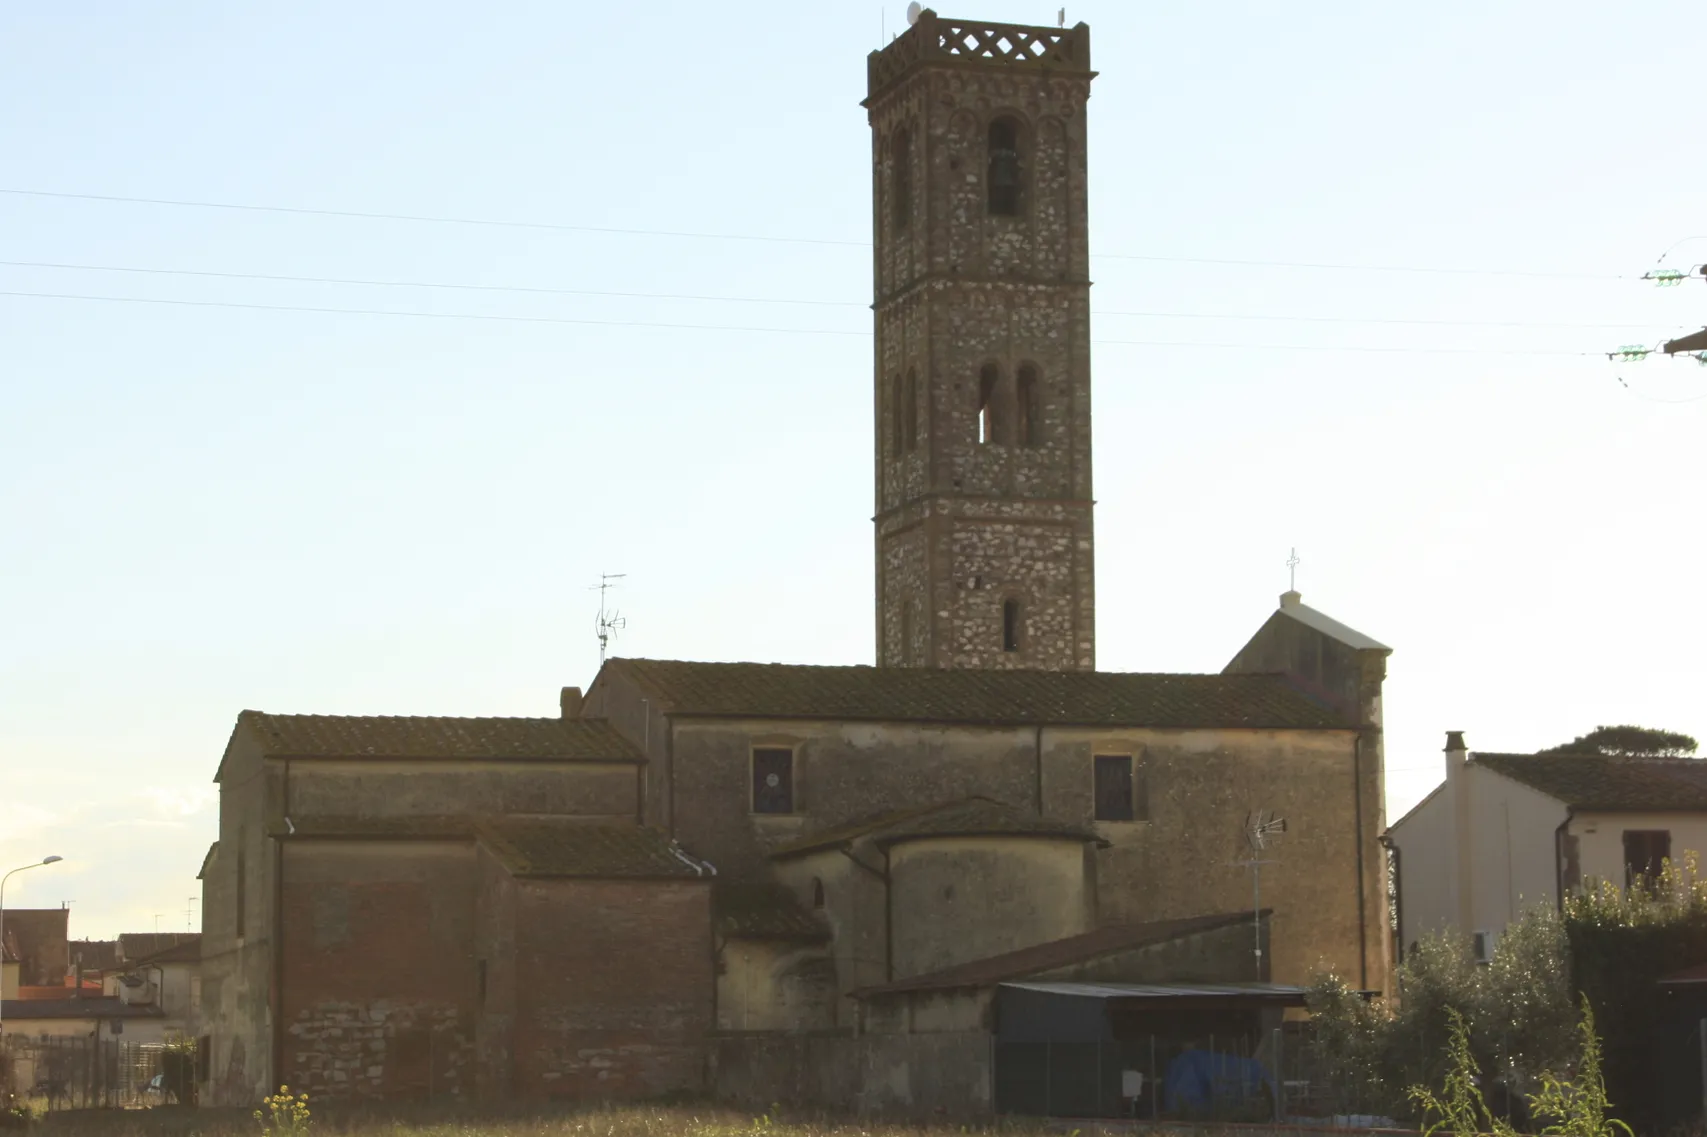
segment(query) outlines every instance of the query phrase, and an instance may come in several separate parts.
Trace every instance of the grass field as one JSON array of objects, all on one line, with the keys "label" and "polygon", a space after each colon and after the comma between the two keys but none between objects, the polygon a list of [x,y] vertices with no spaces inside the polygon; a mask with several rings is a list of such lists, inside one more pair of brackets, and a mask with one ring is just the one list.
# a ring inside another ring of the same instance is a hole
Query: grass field
[{"label": "grass field", "polygon": [[[856,1122],[786,1116],[763,1117],[716,1107],[629,1108],[594,1110],[457,1109],[443,1106],[378,1110],[344,1107],[319,1110],[310,1102],[309,1130],[300,1137],[586,1137],[911,1137],[960,1135],[968,1131],[956,1123],[931,1126],[863,1125]],[[28,1131],[40,1137],[261,1137],[261,1126],[249,1111],[165,1108],[139,1111],[70,1111],[51,1114]],[[1043,1137],[1042,1126],[1002,1124],[1003,1133]]]}]

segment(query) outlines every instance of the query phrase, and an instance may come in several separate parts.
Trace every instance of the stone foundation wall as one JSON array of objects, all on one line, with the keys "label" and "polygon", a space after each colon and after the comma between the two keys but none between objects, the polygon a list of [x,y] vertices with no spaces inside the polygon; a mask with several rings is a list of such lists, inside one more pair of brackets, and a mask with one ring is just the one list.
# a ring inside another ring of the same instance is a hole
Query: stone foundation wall
[{"label": "stone foundation wall", "polygon": [[466,1021],[453,1005],[426,1003],[395,1003],[385,999],[368,1002],[328,1002],[301,1009],[286,1029],[289,1066],[284,1074],[293,1092],[309,1092],[312,1097],[356,1099],[460,1097],[473,1092],[474,1041]]}]

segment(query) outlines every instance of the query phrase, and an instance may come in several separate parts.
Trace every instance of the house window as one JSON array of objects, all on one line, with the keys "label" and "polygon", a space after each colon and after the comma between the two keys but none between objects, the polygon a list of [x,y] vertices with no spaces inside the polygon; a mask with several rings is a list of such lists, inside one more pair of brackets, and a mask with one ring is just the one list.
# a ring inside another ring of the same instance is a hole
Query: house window
[{"label": "house window", "polygon": [[1020,650],[1023,634],[1022,614],[1020,601],[1016,599],[1007,599],[1003,605],[1002,648],[1003,652],[1012,653]]},{"label": "house window", "polygon": [[980,372],[978,412],[978,443],[991,444],[997,441],[998,418],[997,413],[997,391],[999,384],[999,370],[994,363],[984,365]]},{"label": "house window", "polygon": [[1040,386],[1037,369],[1028,363],[1017,370],[1016,437],[1019,444],[1025,447],[1035,447],[1041,445],[1041,409]]},{"label": "house window", "polygon": [[1133,758],[1129,755],[1097,755],[1094,760],[1094,777],[1095,819],[1099,821],[1130,821],[1136,819]]},{"label": "house window", "polygon": [[892,164],[891,201],[893,213],[893,225],[897,232],[908,230],[912,209],[912,163],[910,133],[905,127],[895,133],[892,151]]},{"label": "house window", "polygon": [[794,812],[793,789],[793,773],[794,751],[784,748],[763,748],[752,751],[752,812],[759,814],[788,814]]},{"label": "house window", "polygon": [[918,442],[918,429],[919,425],[918,406],[917,377],[916,369],[909,367],[902,391],[902,403],[904,423],[904,448],[908,451],[916,450]]},{"label": "house window", "polygon": [[1658,879],[1664,863],[1670,856],[1670,833],[1664,830],[1627,830],[1622,833],[1626,874],[1626,886],[1633,884],[1640,878],[1651,882]]},{"label": "house window", "polygon": [[245,937],[246,930],[246,832],[239,831],[239,846],[235,862],[235,896],[234,900],[235,920],[235,935],[239,938]]},{"label": "house window", "polygon": [[1020,204],[1020,169],[1018,145],[1018,124],[1013,118],[1003,117],[991,122],[988,133],[988,168],[987,184],[989,213],[996,215],[1017,215]]}]

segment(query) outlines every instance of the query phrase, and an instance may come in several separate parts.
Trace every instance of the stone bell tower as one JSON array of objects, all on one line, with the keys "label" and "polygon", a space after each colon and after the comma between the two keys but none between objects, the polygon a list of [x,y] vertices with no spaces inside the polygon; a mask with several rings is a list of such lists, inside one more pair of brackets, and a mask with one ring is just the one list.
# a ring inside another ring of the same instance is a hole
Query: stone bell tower
[{"label": "stone bell tower", "polygon": [[868,113],[873,135],[877,637],[880,666],[1090,670],[1095,664],[1085,110],[1091,82],[1089,27],[1032,27],[946,19],[926,9],[906,32],[868,58]]}]

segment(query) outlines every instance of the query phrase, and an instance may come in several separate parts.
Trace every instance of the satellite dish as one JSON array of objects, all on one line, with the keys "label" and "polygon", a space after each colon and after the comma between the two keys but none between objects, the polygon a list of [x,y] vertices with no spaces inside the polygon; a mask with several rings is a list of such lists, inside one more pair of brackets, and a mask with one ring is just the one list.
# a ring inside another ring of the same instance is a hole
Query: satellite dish
[{"label": "satellite dish", "polygon": [[916,24],[922,12],[922,5],[916,0],[912,0],[907,9],[906,15],[909,26]]}]

